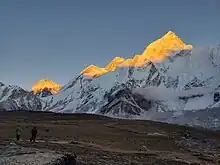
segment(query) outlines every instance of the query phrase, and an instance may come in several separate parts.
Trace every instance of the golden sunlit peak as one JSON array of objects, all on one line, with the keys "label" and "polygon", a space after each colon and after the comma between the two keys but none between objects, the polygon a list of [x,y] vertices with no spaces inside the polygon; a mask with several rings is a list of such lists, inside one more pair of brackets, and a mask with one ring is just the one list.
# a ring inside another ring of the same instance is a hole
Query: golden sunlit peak
[{"label": "golden sunlit peak", "polygon": [[40,92],[47,88],[50,92],[54,94],[58,92],[59,92],[59,91],[61,87],[62,86],[56,83],[51,80],[46,79],[42,79],[36,83],[32,86],[32,90],[35,94],[36,93]]},{"label": "golden sunlit peak", "polygon": [[104,69],[106,68],[100,68],[94,65],[89,65],[88,67],[84,69],[81,73],[84,75],[94,77],[101,75],[107,72],[108,71]]},{"label": "golden sunlit peak", "polygon": [[164,37],[167,36],[178,36],[172,31],[168,31],[164,36]]},{"label": "golden sunlit peak", "polygon": [[144,56],[150,61],[160,61],[164,59],[168,56],[171,54],[169,53],[176,50],[191,49],[192,49],[192,45],[188,45],[183,42],[174,32],[170,31],[169,31],[161,38],[153,42],[148,46],[147,47],[143,53],[142,56]]},{"label": "golden sunlit peak", "polygon": [[106,65],[105,69],[108,71],[114,71],[118,66],[120,64],[125,61],[125,59],[120,57],[116,57],[107,65]]},{"label": "golden sunlit peak", "polygon": [[124,61],[125,61],[125,59],[120,57],[116,57],[108,64],[107,64],[105,68],[101,68],[94,65],[90,65],[84,69],[81,73],[84,75],[89,76],[96,77],[108,72],[111,71],[115,70],[118,66],[118,65]]},{"label": "golden sunlit peak", "polygon": [[191,49],[194,47],[192,45],[188,45],[183,42],[174,32],[170,31],[168,31],[163,37],[158,39],[153,42],[148,46],[146,48],[142,54],[136,55],[132,58],[126,59],[120,57],[116,57],[108,64],[107,64],[105,68],[100,68],[94,65],[89,66],[81,72],[83,74],[89,76],[96,77],[101,75],[110,71],[114,71],[117,67],[131,67],[129,66],[136,67],[141,67],[145,65],[147,63],[151,61],[152,62],[156,62],[164,60],[168,56],[169,56],[172,51],[181,50],[186,50]]}]

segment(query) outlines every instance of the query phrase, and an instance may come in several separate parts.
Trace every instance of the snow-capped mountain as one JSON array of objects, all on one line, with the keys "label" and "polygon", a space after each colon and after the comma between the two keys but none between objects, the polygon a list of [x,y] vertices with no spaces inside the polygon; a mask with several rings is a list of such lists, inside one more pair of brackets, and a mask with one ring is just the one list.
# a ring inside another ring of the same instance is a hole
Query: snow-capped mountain
[{"label": "snow-capped mountain", "polygon": [[59,92],[59,91],[61,87],[62,86],[58,84],[51,80],[45,79],[41,79],[41,80],[37,82],[32,86],[32,90],[36,95],[40,97],[44,97],[49,96],[58,92]]},{"label": "snow-capped mountain", "polygon": [[[43,110],[48,110],[56,112],[69,112],[74,113],[78,112],[93,113],[100,113],[104,115],[131,118],[145,118],[146,112],[153,112],[176,111],[180,113],[182,110],[203,109],[208,107],[212,107],[217,104],[213,100],[213,96],[217,89],[220,83],[219,77],[217,76],[220,71],[219,64],[220,50],[219,46],[211,48],[197,49],[185,44],[173,32],[169,32],[148,46],[145,50],[142,55],[138,55],[131,59],[127,60],[117,57],[110,62],[113,69],[108,70],[109,67],[102,68],[94,67],[90,71],[91,65],[75,78],[62,88],[57,94],[48,97],[44,99],[44,103]],[[139,100],[141,95],[142,105],[135,99],[138,95]],[[165,98],[157,98],[166,94]],[[156,94],[159,97],[153,99]],[[140,64],[136,66],[135,62]],[[146,105],[143,107],[143,101]],[[96,75],[93,77],[88,75]],[[102,75],[100,70],[103,70]],[[124,65],[126,62],[126,68]],[[149,92],[151,96],[149,98]],[[96,68],[98,68],[96,73]],[[85,70],[86,74],[84,75]]]},{"label": "snow-capped mountain", "polygon": [[[130,59],[125,59],[118,57],[114,58],[105,68],[100,68],[94,65],[90,65],[57,92],[52,95],[45,97],[40,97],[32,92],[25,91],[18,87],[6,86],[0,83],[0,108],[7,109],[20,109],[39,110],[66,113],[92,113],[105,115],[120,118],[156,120],[170,122],[178,122],[183,121],[184,115],[199,110],[195,113],[200,113],[200,109],[220,107],[220,96],[218,95],[220,82],[220,78],[218,75],[220,72],[220,45],[215,47],[205,48],[192,48],[192,46],[184,44],[173,32],[169,32],[148,46],[141,55],[137,55]],[[215,93],[217,99],[213,99]]]},{"label": "snow-capped mountain", "polygon": [[[204,66],[204,62],[197,54],[198,50],[195,50],[195,58],[194,55],[194,51],[184,50],[182,51],[174,52],[173,55],[168,58],[162,63],[155,63],[151,62],[141,67],[120,67],[113,71],[96,78],[80,75],[71,81],[60,90],[60,92],[52,96],[45,98],[44,110],[51,110],[55,112],[69,112],[73,113],[77,112],[96,113],[100,113],[105,115],[114,116],[132,117],[136,118],[153,109],[157,112],[168,111],[174,111],[197,109],[202,109],[214,106],[213,96],[218,88],[220,81],[217,75],[220,70],[219,66],[213,65],[213,58],[217,58],[218,52],[214,53],[200,54],[205,57],[206,65],[206,69],[202,70],[197,68]],[[142,102],[144,102],[144,107],[141,106],[135,98],[137,94]],[[192,59],[198,62],[193,63]],[[157,95],[156,99],[152,97]],[[153,86],[155,90],[151,90]],[[140,94],[144,97],[140,98]],[[163,96],[163,98],[158,98]],[[196,58],[197,55],[198,60]]]},{"label": "snow-capped mountain", "polygon": [[34,93],[26,91],[23,89],[17,86],[12,85],[8,85],[8,86],[0,82],[0,110],[17,110],[21,109],[22,110],[37,110],[42,109],[42,106],[41,101]]},{"label": "snow-capped mountain", "polygon": [[160,85],[162,79],[152,64],[148,64],[144,67],[134,68],[135,67],[119,68],[115,72],[110,72],[97,78],[88,77],[81,74],[76,78],[61,89],[59,93],[56,94],[45,99],[46,104],[43,108],[47,110],[51,110],[57,112],[66,112],[64,111],[73,112],[79,112],[98,113],[102,107],[109,103],[111,97],[113,98],[119,93],[123,90],[127,90],[131,93],[133,88],[148,86],[152,85],[156,86]]}]

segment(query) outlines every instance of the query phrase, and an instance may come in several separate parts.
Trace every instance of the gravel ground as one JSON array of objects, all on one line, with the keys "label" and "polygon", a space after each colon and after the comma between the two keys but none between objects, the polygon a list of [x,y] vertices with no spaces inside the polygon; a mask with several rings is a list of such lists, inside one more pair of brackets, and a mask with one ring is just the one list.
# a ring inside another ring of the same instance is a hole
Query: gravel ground
[{"label": "gravel ground", "polygon": [[52,151],[40,150],[32,148],[25,148],[17,145],[13,143],[10,143],[12,144],[6,146],[0,150],[0,165],[43,165],[47,163],[49,163],[56,159],[61,157],[62,155],[56,153]]}]

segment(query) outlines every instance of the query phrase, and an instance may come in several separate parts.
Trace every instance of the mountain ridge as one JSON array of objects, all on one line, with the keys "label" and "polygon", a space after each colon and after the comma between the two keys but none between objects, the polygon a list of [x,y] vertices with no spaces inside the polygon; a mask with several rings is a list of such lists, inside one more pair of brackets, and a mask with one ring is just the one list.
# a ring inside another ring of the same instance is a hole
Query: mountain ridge
[{"label": "mountain ridge", "polygon": [[165,35],[158,39],[154,41],[146,47],[142,54],[138,55],[136,55],[132,58],[125,59],[121,57],[116,57],[112,60],[103,68],[94,65],[90,65],[84,69],[81,73],[87,76],[96,77],[111,71],[113,71],[118,67],[140,67],[151,61],[160,61],[164,59],[168,56],[169,56],[170,52],[180,50],[189,50],[193,48],[193,47],[194,46],[185,44],[174,32],[170,31],[168,31]]}]

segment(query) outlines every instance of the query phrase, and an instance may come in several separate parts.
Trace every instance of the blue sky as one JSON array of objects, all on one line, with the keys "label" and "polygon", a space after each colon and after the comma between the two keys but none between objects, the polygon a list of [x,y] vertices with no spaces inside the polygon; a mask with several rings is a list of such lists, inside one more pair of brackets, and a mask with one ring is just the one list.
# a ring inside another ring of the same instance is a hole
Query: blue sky
[{"label": "blue sky", "polygon": [[143,51],[146,45],[161,36],[168,31],[172,30],[186,42],[198,46],[203,46],[216,45],[220,43],[220,0],[185,0],[183,1],[173,0],[91,0],[8,0],[0,0],[0,81],[9,84],[16,84],[29,90],[33,84],[40,79],[48,78],[63,85],[71,79],[89,64],[95,64],[102,67],[106,65],[114,56],[131,57],[133,53],[139,53]]}]

